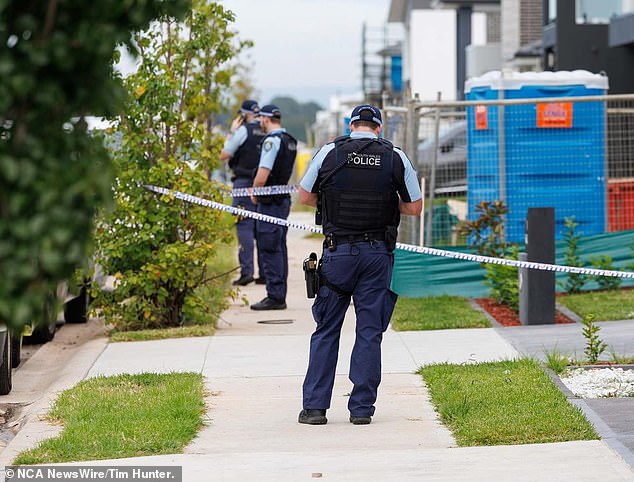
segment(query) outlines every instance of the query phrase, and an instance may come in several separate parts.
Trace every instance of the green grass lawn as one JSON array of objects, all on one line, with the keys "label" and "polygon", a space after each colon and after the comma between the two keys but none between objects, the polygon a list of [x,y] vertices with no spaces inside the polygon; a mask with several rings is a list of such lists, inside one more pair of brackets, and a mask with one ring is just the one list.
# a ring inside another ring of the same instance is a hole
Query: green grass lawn
[{"label": "green grass lawn", "polygon": [[111,342],[120,342],[141,341],[156,340],[172,338],[195,337],[209,336],[215,333],[215,324],[204,324],[202,325],[192,325],[180,327],[167,328],[129,331],[114,331],[109,334],[109,338]]},{"label": "green grass lawn", "polygon": [[596,291],[560,296],[557,297],[557,302],[576,313],[582,318],[592,313],[596,315],[596,321],[602,321],[613,320],[634,319],[634,289],[625,289],[621,290]]},{"label": "green grass lawn", "polygon": [[458,328],[490,327],[491,323],[483,314],[470,306],[467,298],[444,295],[443,296],[416,298],[399,298],[391,320],[393,328],[398,331],[432,330]]},{"label": "green grass lawn", "polygon": [[419,371],[429,389],[430,395],[443,423],[449,427],[460,446],[470,446],[541,443],[597,439],[597,434],[578,408],[569,403],[550,378],[535,361],[524,359],[520,360],[462,365],[440,364],[423,367]]},{"label": "green grass lawn", "polygon": [[55,403],[50,413],[51,422],[61,424],[65,427],[59,436],[40,442],[35,448],[19,454],[15,461],[16,464],[39,464],[89,460],[96,460],[178,453],[192,440],[202,426],[205,407],[202,375],[193,373],[173,373],[169,374],[153,374],[125,375],[89,379],[62,393]]}]

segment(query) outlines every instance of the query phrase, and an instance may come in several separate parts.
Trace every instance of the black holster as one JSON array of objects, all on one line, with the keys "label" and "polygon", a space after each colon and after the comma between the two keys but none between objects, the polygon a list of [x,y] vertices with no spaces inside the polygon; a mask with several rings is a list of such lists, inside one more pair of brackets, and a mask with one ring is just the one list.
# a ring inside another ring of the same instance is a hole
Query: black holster
[{"label": "black holster", "polygon": [[398,228],[395,226],[387,226],[385,232],[385,244],[386,248],[389,252],[393,252],[396,246],[397,239],[398,233]]},{"label": "black holster", "polygon": [[306,289],[308,298],[315,298],[320,287],[320,276],[318,266],[318,259],[316,253],[312,252],[307,259],[304,260],[303,265],[303,270],[305,274]]}]

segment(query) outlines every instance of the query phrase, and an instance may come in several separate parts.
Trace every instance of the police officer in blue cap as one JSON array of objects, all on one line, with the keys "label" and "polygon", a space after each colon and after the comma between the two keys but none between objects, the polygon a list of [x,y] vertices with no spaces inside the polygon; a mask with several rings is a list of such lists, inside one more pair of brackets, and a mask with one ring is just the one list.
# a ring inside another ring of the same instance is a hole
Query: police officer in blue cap
[{"label": "police officer in blue cap", "polygon": [[348,404],[350,422],[356,425],[369,424],[374,413],[378,387],[381,379],[381,344],[383,332],[387,329],[398,296],[390,288],[397,229],[401,214],[419,215],[422,208],[421,193],[415,170],[404,152],[379,136],[382,124],[381,111],[372,105],[361,105],[354,108],[350,120],[351,135],[340,137],[322,147],[314,157],[300,185],[299,201],[317,208],[317,222],[321,222],[325,236],[321,267],[321,284],[312,308],[316,326],[310,342],[309,364],[303,385],[303,409],[299,415],[299,423],[318,425],[327,423],[326,411],[330,406],[338,355],[340,334],[345,314],[352,298],[356,315],[356,337],[351,357],[349,377],[353,385]]},{"label": "police officer in blue cap", "polygon": [[[260,124],[266,135],[262,142],[260,160],[253,184],[254,187],[279,185],[287,184],[291,176],[297,152],[297,140],[281,127],[281,111],[276,105],[265,105],[260,110]],[[273,310],[286,309],[288,262],[286,239],[288,227],[258,220],[256,220],[256,235],[259,252],[262,258],[266,283],[267,296],[259,302],[250,306],[254,310]],[[290,211],[290,194],[285,194],[259,196],[253,199],[257,204],[257,212],[278,218],[287,219]]]},{"label": "police officer in blue cap", "polygon": [[[229,166],[233,172],[232,179],[234,189],[252,187],[253,174],[258,165],[260,152],[260,144],[265,135],[258,120],[259,107],[257,102],[253,100],[246,100],[242,104],[237,118],[232,123],[233,134],[226,142],[220,156],[222,161],[229,160]],[[251,218],[238,218],[236,226],[238,241],[240,246],[238,255],[241,271],[239,279],[233,281],[234,285],[244,286],[254,281],[254,256],[255,234],[255,220]],[[253,211],[257,210],[250,197],[235,197],[232,202],[232,206]],[[261,256],[258,255],[259,278],[255,280],[257,284],[264,284]]]}]

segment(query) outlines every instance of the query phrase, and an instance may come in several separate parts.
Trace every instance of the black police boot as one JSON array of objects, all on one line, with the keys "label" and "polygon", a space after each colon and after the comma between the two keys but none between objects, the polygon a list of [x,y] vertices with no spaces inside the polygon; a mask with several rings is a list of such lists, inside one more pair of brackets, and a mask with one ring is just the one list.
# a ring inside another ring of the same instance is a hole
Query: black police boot
[{"label": "black police boot", "polygon": [[349,420],[351,421],[349,422],[355,425],[363,425],[370,424],[371,422],[371,417],[369,416],[365,417],[359,416],[355,416],[351,415]]},{"label": "black police boot", "polygon": [[287,308],[286,302],[284,302],[267,297],[257,303],[251,305],[251,310],[283,310]]},{"label": "black police boot", "polygon": [[233,281],[232,284],[235,286],[245,286],[249,284],[254,281],[254,279],[252,275],[243,275],[238,279]]},{"label": "black police boot", "polygon": [[326,413],[326,409],[304,409],[299,413],[298,422],[303,424],[318,425],[322,425],[327,423]]},{"label": "black police boot", "polygon": [[255,284],[260,285],[265,285],[266,283],[266,279],[263,277],[261,276],[255,279]]}]

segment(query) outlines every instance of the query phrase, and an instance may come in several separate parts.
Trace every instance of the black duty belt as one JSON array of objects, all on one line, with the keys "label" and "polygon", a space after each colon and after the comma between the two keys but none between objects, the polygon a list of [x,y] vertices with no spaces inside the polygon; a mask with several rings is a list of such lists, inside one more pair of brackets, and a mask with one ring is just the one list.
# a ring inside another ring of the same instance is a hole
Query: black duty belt
[{"label": "black duty belt", "polygon": [[337,241],[340,244],[347,243],[351,243],[363,241],[381,241],[385,240],[385,233],[363,233],[365,234],[345,235],[336,235]]},{"label": "black duty belt", "polygon": [[386,241],[386,236],[385,232],[375,232],[373,233],[369,233],[345,235],[340,235],[332,233],[325,235],[324,248],[327,248],[331,252],[336,250],[337,245],[346,243],[351,244],[357,242]]}]

